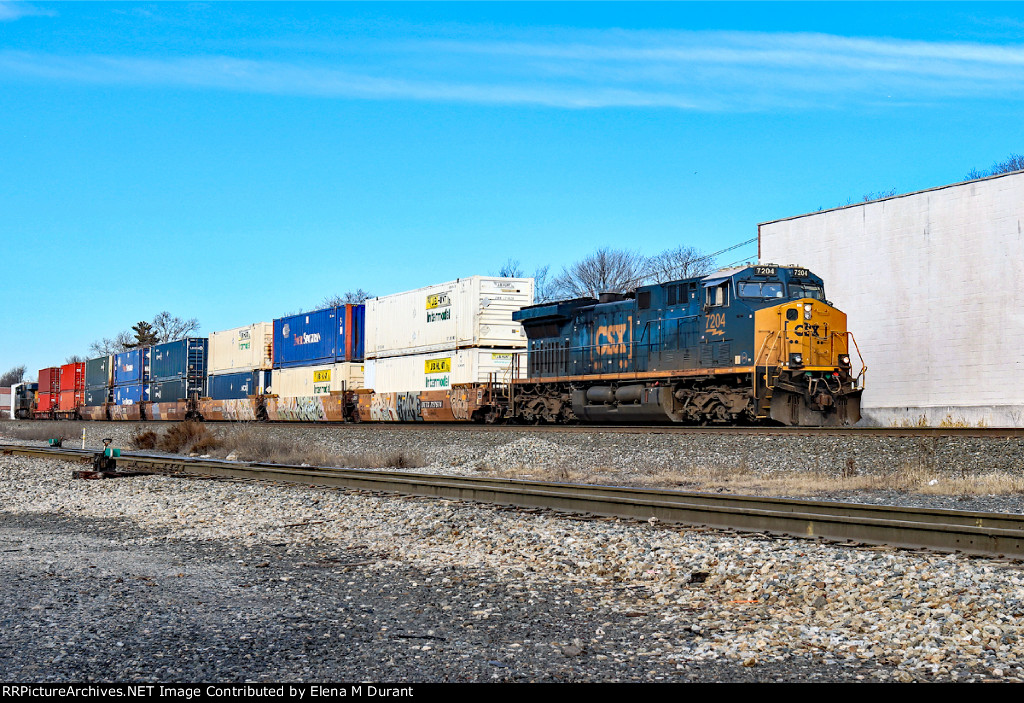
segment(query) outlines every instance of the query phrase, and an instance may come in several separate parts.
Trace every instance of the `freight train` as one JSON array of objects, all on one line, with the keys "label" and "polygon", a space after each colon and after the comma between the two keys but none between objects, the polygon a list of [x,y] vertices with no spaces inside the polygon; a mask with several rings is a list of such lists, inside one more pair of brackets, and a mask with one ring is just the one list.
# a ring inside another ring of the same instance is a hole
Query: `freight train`
[{"label": "freight train", "polygon": [[[634,291],[532,305],[532,280],[472,278],[368,301],[366,306],[340,306],[211,335],[210,340],[185,340],[91,361],[59,378],[108,379],[69,414],[83,419],[297,421],[425,421],[743,424],[765,423],[802,426],[833,426],[857,423],[866,370],[843,313],[826,301],[823,280],[803,267],[768,264],[727,269],[709,275],[639,287]],[[246,367],[206,369],[206,354],[227,345],[234,353],[227,364]],[[68,406],[52,398],[34,411],[36,417],[69,417]],[[39,376],[63,393],[56,369],[44,369]]]}]

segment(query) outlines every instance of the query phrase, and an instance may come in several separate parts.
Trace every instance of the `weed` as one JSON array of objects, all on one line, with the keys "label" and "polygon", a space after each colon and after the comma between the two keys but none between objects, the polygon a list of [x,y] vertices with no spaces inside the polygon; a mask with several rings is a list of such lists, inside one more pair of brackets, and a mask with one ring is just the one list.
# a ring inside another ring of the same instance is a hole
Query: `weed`
[{"label": "weed", "polygon": [[129,438],[128,443],[131,448],[143,450],[150,450],[156,448],[159,437],[153,430],[137,427]]},{"label": "weed", "polygon": [[221,445],[222,439],[213,435],[203,423],[189,420],[169,426],[164,434],[157,440],[157,449],[172,453],[207,453]]},{"label": "weed", "polygon": [[858,475],[854,457],[847,457],[846,463],[842,471],[841,476],[844,478],[851,478]]}]

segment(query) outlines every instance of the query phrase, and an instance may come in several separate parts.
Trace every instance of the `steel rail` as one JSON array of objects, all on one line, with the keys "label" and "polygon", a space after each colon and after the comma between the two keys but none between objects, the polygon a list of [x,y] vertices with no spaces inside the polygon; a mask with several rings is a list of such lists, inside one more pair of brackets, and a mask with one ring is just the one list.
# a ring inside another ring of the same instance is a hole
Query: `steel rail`
[{"label": "steel rail", "polygon": [[[729,435],[773,436],[878,437],[939,439],[943,438],[1024,439],[1024,427],[799,427],[777,426],[697,426],[672,424],[650,425],[604,425],[600,424],[562,425],[483,424],[464,422],[407,422],[352,423],[334,422],[275,422],[258,424],[262,426],[352,430],[372,428],[393,429],[399,431],[410,431],[440,428],[451,430],[490,432],[601,433],[634,434]],[[157,426],[171,421],[98,421],[80,420],[95,425],[125,425],[133,422]],[[31,420],[33,424],[53,422],[55,427],[61,427],[67,420]],[[229,426],[233,424],[247,424],[233,421],[205,421],[214,426]]]},{"label": "steel rail", "polygon": [[[941,551],[1024,559],[1024,515],[959,511],[753,497],[611,486],[598,486],[384,471],[276,465],[133,453],[120,456],[119,464],[166,474],[264,480],[491,503],[615,517],[688,524],[741,531]],[[32,456],[90,460],[94,452],[72,449],[0,444],[2,452]]]}]

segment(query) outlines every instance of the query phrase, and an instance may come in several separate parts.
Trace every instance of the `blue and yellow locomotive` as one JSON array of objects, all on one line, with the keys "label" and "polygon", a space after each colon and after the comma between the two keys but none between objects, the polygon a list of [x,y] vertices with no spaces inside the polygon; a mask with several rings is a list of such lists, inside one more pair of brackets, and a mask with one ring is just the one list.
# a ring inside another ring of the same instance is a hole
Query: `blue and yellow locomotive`
[{"label": "blue and yellow locomotive", "polygon": [[745,424],[767,421],[800,426],[835,426],[859,421],[865,366],[854,372],[850,349],[856,346],[843,313],[826,301],[823,280],[803,267],[760,265],[722,270],[706,276],[641,287],[629,294],[602,294],[601,299],[583,298],[531,306],[512,315],[523,325],[529,341],[526,376],[511,383],[509,415],[523,421],[658,422]]}]

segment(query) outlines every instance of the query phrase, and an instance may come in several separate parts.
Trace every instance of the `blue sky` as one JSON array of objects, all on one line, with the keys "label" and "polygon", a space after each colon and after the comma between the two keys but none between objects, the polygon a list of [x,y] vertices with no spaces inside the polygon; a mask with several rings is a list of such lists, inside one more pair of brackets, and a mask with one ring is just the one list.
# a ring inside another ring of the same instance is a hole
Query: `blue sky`
[{"label": "blue sky", "polygon": [[[527,4],[27,3],[0,2],[0,235],[8,267],[0,282],[0,372],[23,362],[34,373],[163,310],[201,320],[202,334],[313,307],[325,296],[360,287],[382,295],[468,275],[493,273],[509,257],[555,271],[603,245],[652,253],[684,244],[712,252],[757,236],[757,223],[843,204],[882,190],[912,191],[953,182],[1023,149],[1021,110],[1024,90],[1024,5],[1013,3],[783,3]],[[719,264],[757,258],[755,245],[728,253]]]}]

